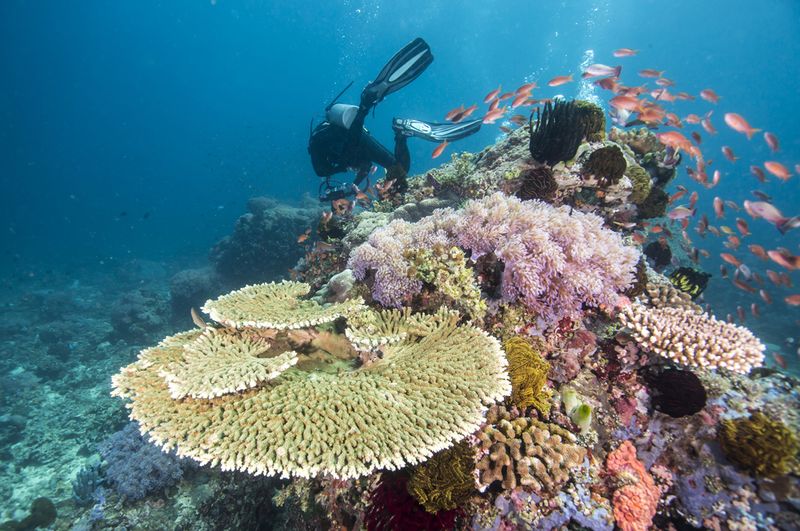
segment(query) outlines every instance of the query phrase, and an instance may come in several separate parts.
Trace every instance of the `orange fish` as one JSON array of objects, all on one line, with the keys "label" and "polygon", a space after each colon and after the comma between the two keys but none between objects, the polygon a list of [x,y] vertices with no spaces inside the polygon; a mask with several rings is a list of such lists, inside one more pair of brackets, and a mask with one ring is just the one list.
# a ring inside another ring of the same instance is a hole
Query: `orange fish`
[{"label": "orange fish", "polygon": [[643,69],[638,72],[640,77],[651,78],[657,78],[662,77],[664,71],[659,71],[652,69]]},{"label": "orange fish", "polygon": [[489,108],[489,112],[496,110],[498,107],[500,102],[499,99],[496,98],[490,103]]},{"label": "orange fish", "polygon": [[760,290],[759,291],[759,295],[766,304],[772,304],[772,300],[771,297],[768,292],[762,289]]},{"label": "orange fish", "polygon": [[529,95],[525,93],[522,94],[515,97],[511,104],[511,108],[514,109],[525,104],[528,101]]},{"label": "orange fish", "polygon": [[709,134],[713,135],[717,134],[717,131],[712,124],[710,120],[710,113],[701,120],[701,125],[705,131]]},{"label": "orange fish", "polygon": [[482,122],[485,124],[495,123],[494,122],[505,114],[507,110],[506,106],[491,110],[484,115]]},{"label": "orange fish", "polygon": [[773,153],[779,151],[779,140],[775,134],[768,132],[764,132],[764,138],[769,147]]},{"label": "orange fish", "polygon": [[794,294],[788,296],[784,298],[784,301],[789,305],[796,306],[800,306],[800,294]]},{"label": "orange fish", "polygon": [[691,124],[699,124],[701,120],[701,117],[695,114],[688,114],[684,119],[685,122]]},{"label": "orange fish", "polygon": [[672,203],[677,200],[683,197],[687,192],[688,191],[684,188],[683,190],[680,190],[668,198],[668,203]]},{"label": "orange fish", "polygon": [[473,105],[465,109],[462,114],[462,119],[469,117],[478,107],[478,105],[473,104]]},{"label": "orange fish", "polygon": [[736,220],[736,224],[737,228],[742,235],[744,237],[748,236],[752,233],[749,230],[749,226],[745,220],[741,218],[737,218]]},{"label": "orange fish", "polygon": [[756,302],[752,303],[751,304],[750,308],[751,310],[751,314],[756,318],[760,317],[760,311],[758,306]]},{"label": "orange fish", "polygon": [[508,99],[509,99],[514,96],[514,93],[510,92],[506,92],[498,97],[498,99],[502,101]]},{"label": "orange fish", "polygon": [[639,111],[641,108],[641,102],[638,98],[631,96],[624,96],[620,95],[614,97],[609,100],[609,104],[613,107],[618,109],[630,111]]},{"label": "orange fish", "polygon": [[739,247],[741,243],[739,238],[735,235],[729,235],[728,237],[728,241],[724,243],[724,247],[734,250],[738,250]]},{"label": "orange fish", "polygon": [[538,85],[534,82],[531,83],[523,84],[523,85],[516,89],[515,94],[520,95],[524,94],[529,95],[535,87],[536,89]]},{"label": "orange fish", "polygon": [[734,113],[726,113],[724,116],[725,123],[734,130],[744,134],[747,136],[748,140],[752,138],[753,134],[761,130],[751,127],[749,124],[741,115]]},{"label": "orange fish", "polygon": [[767,276],[773,283],[774,284],[778,286],[782,285],[782,279],[780,275],[776,272],[768,269],[766,272]]},{"label": "orange fish", "polygon": [[498,96],[502,89],[502,88],[501,84],[498,88],[492,91],[486,95],[484,99],[484,103],[488,103],[495,99]]},{"label": "orange fish", "polygon": [[303,234],[299,235],[297,239],[297,243],[302,243],[306,241],[310,236],[311,232],[311,228],[308,228]]},{"label": "orange fish", "polygon": [[671,79],[660,77],[662,78],[659,78],[655,81],[656,85],[663,87],[674,86],[674,81],[670,80]]},{"label": "orange fish", "polygon": [[769,259],[767,255],[766,251],[763,246],[756,244],[752,244],[747,247],[751,252],[753,254],[757,257],[763,260],[767,260]]},{"label": "orange fish", "polygon": [[737,278],[732,279],[732,283],[738,288],[749,293],[754,293],[758,290],[745,282]]},{"label": "orange fish", "polygon": [[737,268],[742,265],[742,263],[739,259],[732,255],[728,253],[721,253],[720,256],[724,261],[732,265]]},{"label": "orange fish", "polygon": [[559,86],[573,81],[573,77],[571,73],[570,75],[563,76],[557,76],[552,79],[548,82],[548,86],[553,87]]},{"label": "orange fish", "polygon": [[792,175],[786,167],[782,164],[778,162],[772,161],[768,161],[764,163],[764,166],[768,172],[782,180],[787,181]]},{"label": "orange fish", "polygon": [[766,183],[766,178],[763,170],[759,167],[751,164],[750,168],[751,174],[755,176],[761,183]]},{"label": "orange fish", "polygon": [[734,153],[731,148],[727,146],[723,146],[722,148],[722,152],[726,159],[730,161],[730,162],[734,162],[739,159],[734,154]]},{"label": "orange fish", "polygon": [[700,91],[700,96],[701,98],[713,104],[717,104],[720,98],[712,89],[705,89]]},{"label": "orange fish", "polygon": [[638,52],[638,50],[627,48],[621,48],[614,51],[613,54],[614,57],[627,57],[636,55]]},{"label": "orange fish", "polygon": [[800,256],[795,256],[788,254],[782,253],[776,250],[770,250],[766,252],[770,259],[779,265],[789,270],[794,270],[800,268]]},{"label": "orange fish", "polygon": [[445,120],[450,121],[455,117],[458,115],[463,115],[464,110],[465,110],[463,105],[460,106],[449,111],[445,116]]},{"label": "orange fish", "polygon": [[778,366],[782,368],[782,369],[786,369],[787,367],[787,363],[785,359],[780,353],[774,352],[772,355],[774,360]]},{"label": "orange fish", "polygon": [[434,159],[440,156],[444,150],[448,145],[449,144],[447,140],[443,141],[440,145],[436,147],[432,153],[432,158]]}]

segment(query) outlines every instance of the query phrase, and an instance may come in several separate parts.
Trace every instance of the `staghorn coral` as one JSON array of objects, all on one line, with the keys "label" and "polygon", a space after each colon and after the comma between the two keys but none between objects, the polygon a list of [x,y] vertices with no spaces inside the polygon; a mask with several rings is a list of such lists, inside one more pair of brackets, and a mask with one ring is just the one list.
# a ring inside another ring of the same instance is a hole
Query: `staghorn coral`
[{"label": "staghorn coral", "polygon": [[530,142],[529,146],[531,155],[535,160],[551,166],[559,162],[572,159],[575,155],[586,134],[586,124],[580,118],[583,114],[578,108],[575,101],[567,102],[559,99],[556,103],[547,102],[540,114],[539,107],[535,112],[536,118],[531,117],[530,130]]},{"label": "staghorn coral", "polygon": [[619,313],[621,323],[632,331],[633,337],[641,347],[684,365],[709,369],[723,368],[734,372],[745,373],[763,364],[765,347],[748,329],[718,320],[704,313],[698,314],[690,310],[669,307],[659,308],[647,308],[640,304],[630,304]]},{"label": "staghorn coral", "polygon": [[239,331],[228,329],[216,329],[208,327],[195,339],[184,346],[184,351],[181,361],[171,364],[160,373],[167,384],[172,398],[177,399],[186,397],[201,398],[212,398],[255,387],[260,384],[278,377],[281,373],[297,363],[297,353],[293,351],[286,351],[270,357],[265,357],[270,345],[270,341],[257,331]]},{"label": "staghorn coral", "polygon": [[246,286],[215,299],[207,301],[201,309],[215,321],[233,328],[262,328],[279,330],[309,327],[333,321],[351,311],[358,311],[364,303],[359,299],[353,299],[323,307],[313,301],[299,299],[308,294],[310,288],[308,284],[290,281],[283,281],[278,283],[273,282]]},{"label": "staghorn coral", "polygon": [[433,514],[443,511],[452,510],[461,506],[476,489],[475,479],[473,474],[475,465],[475,457],[473,448],[467,443],[463,441],[450,448],[437,453],[430,459],[414,468],[411,472],[407,485],[408,492],[424,507],[426,511]]},{"label": "staghorn coral", "polygon": [[113,376],[113,395],[129,399],[130,418],[137,420],[153,441],[167,450],[176,448],[178,455],[227,470],[239,470],[254,474],[308,477],[326,474],[343,479],[359,477],[380,469],[395,469],[420,462],[474,431],[482,423],[485,407],[508,395],[511,390],[506,371],[506,361],[498,341],[471,325],[458,326],[459,313],[442,311],[435,315],[417,318],[406,341],[384,346],[384,357],[365,367],[355,368],[340,361],[338,370],[315,370],[315,364],[301,361],[269,385],[211,399],[173,399],[160,372],[183,358],[183,347],[203,332],[193,331],[169,337],[156,346],[142,351],[138,360]]},{"label": "staghorn coral", "polygon": [[513,490],[518,486],[522,486],[541,494],[555,492],[570,479],[570,470],[581,465],[587,450],[575,444],[574,436],[562,428],[525,417],[513,418],[507,410],[495,406],[490,409],[487,419],[488,424],[477,435],[481,449],[485,454],[479,460],[477,466],[480,484],[484,489],[496,481],[500,481],[504,490]]},{"label": "staghorn coral", "polygon": [[616,484],[613,496],[613,511],[616,525],[623,531],[647,531],[651,525],[657,509],[659,499],[661,494],[652,477],[645,468],[643,463],[637,459],[636,450],[632,443],[626,440],[615,450],[608,454],[606,464],[607,471],[612,477]]},{"label": "staghorn coral", "polygon": [[526,200],[537,199],[548,202],[553,200],[558,190],[558,184],[551,169],[545,166],[534,167],[526,168],[521,171],[519,177],[521,181],[521,185],[516,194],[521,200]]},{"label": "staghorn coral", "polygon": [[612,144],[598,148],[591,152],[583,166],[583,171],[585,175],[590,175],[597,179],[599,186],[604,187],[617,184],[624,174],[627,167],[627,163],[621,149],[617,146]]},{"label": "staghorn coral", "polygon": [[486,303],[481,298],[481,292],[476,283],[473,270],[467,266],[467,259],[463,251],[454,245],[449,248],[438,244],[428,249],[409,249],[404,254],[404,258],[411,263],[408,273],[411,278],[416,278],[433,287],[436,293],[452,299],[449,305],[465,313],[474,320],[480,321],[486,313]]},{"label": "staghorn coral", "polygon": [[550,365],[527,341],[520,337],[514,337],[504,342],[504,347],[508,361],[508,370],[512,387],[511,402],[522,410],[532,406],[546,417],[550,409],[550,392],[545,387]]},{"label": "staghorn coral", "polygon": [[758,476],[772,478],[789,472],[796,464],[796,457],[800,449],[800,442],[795,434],[780,421],[771,419],[759,411],[749,417],[723,421],[719,433],[720,443],[727,457],[739,466]]},{"label": "staghorn coral", "polygon": [[672,307],[692,311],[696,313],[702,313],[702,308],[692,301],[691,295],[683,292],[674,287],[670,282],[656,282],[648,280],[641,298],[649,305],[658,308]]}]

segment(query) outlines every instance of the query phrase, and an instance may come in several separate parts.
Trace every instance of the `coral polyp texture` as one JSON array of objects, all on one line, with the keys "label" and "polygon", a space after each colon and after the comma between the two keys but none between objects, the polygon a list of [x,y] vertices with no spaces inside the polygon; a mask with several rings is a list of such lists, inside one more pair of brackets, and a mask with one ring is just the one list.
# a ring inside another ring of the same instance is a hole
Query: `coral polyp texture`
[{"label": "coral polyp texture", "polygon": [[616,524],[622,531],[646,531],[651,528],[652,520],[656,513],[661,492],[655,483],[653,478],[646,470],[643,463],[637,459],[636,449],[630,441],[624,441],[618,448],[608,454],[606,465],[607,470],[615,484],[613,499],[613,507]]},{"label": "coral polyp texture", "polygon": [[633,304],[623,308],[619,315],[620,322],[629,329],[640,347],[670,359],[679,364],[708,369],[725,369],[739,373],[748,373],[751,369],[763,365],[765,346],[746,328],[719,320],[705,313],[699,314],[693,311],[675,307],[648,308],[640,304]]},{"label": "coral polyp texture", "polygon": [[494,405],[487,416],[488,424],[477,435],[482,456],[478,462],[479,485],[486,488],[496,481],[502,485],[503,489],[512,490],[519,486],[524,487],[540,494],[557,492],[560,487],[569,480],[571,471],[580,466],[586,455],[586,450],[576,444],[574,436],[562,428],[526,417],[515,417],[506,409]]},{"label": "coral polyp texture", "polygon": [[225,329],[208,328],[195,339],[185,345],[181,361],[172,364],[163,370],[161,375],[167,383],[172,398],[178,399],[189,396],[195,398],[211,398],[255,387],[261,383],[275,378],[287,369],[297,363],[297,353],[293,351],[282,352],[274,356],[266,356],[270,348],[270,340],[257,333]]},{"label": "coral polyp texture", "polygon": [[163,373],[183,361],[186,347],[204,332],[198,331],[175,335],[142,352],[137,361],[121,370],[113,379],[114,395],[129,399],[130,415],[156,444],[204,464],[219,465],[224,470],[239,470],[254,474],[309,477],[325,474],[341,479],[360,477],[380,469],[396,469],[423,461],[475,431],[481,424],[486,407],[510,394],[505,357],[498,341],[471,325],[458,325],[459,313],[442,311],[435,315],[417,317],[407,339],[384,347],[382,358],[367,366],[347,365],[334,371],[315,370],[313,364],[300,363],[266,384],[242,392],[206,399],[187,397],[175,401]]},{"label": "coral polyp texture", "polygon": [[462,211],[443,209],[414,224],[397,221],[373,232],[368,241],[351,252],[349,264],[358,279],[364,279],[369,271],[374,271],[373,297],[383,305],[398,306],[420,291],[422,283],[409,275],[410,264],[406,258],[408,250],[438,244],[449,246],[456,245],[471,253],[472,261],[491,254],[503,264],[501,289],[504,302],[521,302],[547,325],[566,317],[578,317],[583,306],[614,305],[619,293],[632,283],[639,254],[637,248],[625,246],[620,235],[603,227],[603,219],[593,214],[574,211],[568,207],[555,207],[540,201],[524,201],[498,192],[485,198],[468,202]]},{"label": "coral polyp texture", "polygon": [[544,415],[548,415],[550,408],[550,393],[544,389],[550,368],[550,364],[526,341],[518,336],[505,341],[504,345],[509,365],[509,374],[512,386],[511,400],[513,404],[522,409],[532,406]]},{"label": "coral polyp texture", "polygon": [[235,328],[262,328],[279,330],[309,327],[333,321],[352,310],[358,310],[361,306],[360,299],[352,299],[342,303],[335,303],[324,307],[313,301],[300,299],[309,293],[310,286],[304,283],[288,281],[249,285],[213,300],[208,300],[202,308],[214,321]]},{"label": "coral polyp texture", "polygon": [[455,509],[462,505],[472,493],[476,492],[477,487],[474,475],[475,461],[475,451],[468,443],[462,441],[450,448],[439,452],[430,459],[414,468],[409,479],[407,486],[409,493],[430,513],[434,514],[442,511]]}]

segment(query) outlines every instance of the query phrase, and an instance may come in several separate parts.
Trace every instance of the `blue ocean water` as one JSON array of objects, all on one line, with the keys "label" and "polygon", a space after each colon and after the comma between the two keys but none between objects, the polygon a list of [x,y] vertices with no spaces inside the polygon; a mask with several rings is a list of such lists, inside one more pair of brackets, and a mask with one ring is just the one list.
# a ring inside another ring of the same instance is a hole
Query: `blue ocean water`
[{"label": "blue ocean water", "polygon": [[[711,199],[715,196],[741,204],[744,199],[755,200],[750,190],[761,189],[787,217],[800,214],[800,4],[793,2],[615,0],[483,2],[413,0],[27,2],[22,0],[0,2],[0,284],[16,293],[64,293],[136,262],[171,273],[185,267],[202,267],[212,245],[230,233],[250,197],[267,196],[301,206],[305,194],[315,198],[320,179],[314,174],[306,151],[310,121],[323,119],[323,107],[350,81],[355,83],[341,99],[355,104],[362,88],[396,50],[416,36],[425,37],[436,59],[421,78],[380,104],[365,124],[380,141],[392,146],[391,117],[398,116],[440,121],[447,111],[462,104],[480,103],[485,94],[499,85],[511,91],[524,82],[537,81],[536,97],[578,97],[582,83],[573,82],[554,89],[545,85],[551,77],[571,73],[578,79],[583,61],[623,66],[623,77],[630,85],[642,81],[635,72],[646,67],[664,71],[676,89],[695,94],[712,87],[722,97],[716,106],[700,99],[676,103],[680,117],[710,110],[718,135],[703,134],[702,151],[722,173],[721,185],[712,190],[703,190],[687,178],[683,164],[669,191],[679,184],[700,192],[697,216],[706,213],[715,225],[726,224],[736,230],[735,217],[747,218],[753,233],[737,252],[754,270],[781,269],[749,254],[746,245],[756,242],[767,248],[785,247],[793,255],[800,254],[800,229],[782,235],[763,220],[751,220],[743,211],[717,223]],[[694,245],[709,252],[699,266],[714,275],[704,298],[717,315],[735,314],[737,305],[748,312],[746,322],[758,336],[780,348],[791,370],[798,367],[800,309],[781,300],[800,291],[800,275],[789,272],[795,287],[769,289],[774,292],[771,306],[719,277],[724,238],[701,238],[689,230]],[[773,155],[759,133],[751,140],[730,130],[721,119],[726,112],[741,113],[755,127],[774,133],[782,141],[779,153]],[[781,160],[795,175],[785,183],[773,177],[762,185],[750,174],[749,165]],[[411,139],[412,174],[420,174],[449,158],[431,159],[432,144]],[[477,152],[502,136],[496,124],[452,145],[452,150]],[[729,145],[741,159],[734,165],[723,159],[720,146]],[[639,51],[635,57],[613,58],[612,51],[625,46]],[[97,293],[80,304],[97,309],[108,302]],[[592,93],[608,108],[609,93],[595,88]],[[760,319],[749,314],[753,301],[760,306]],[[134,284],[147,289],[146,274]],[[54,307],[52,320],[65,316]],[[164,284],[167,273],[153,273]]]}]

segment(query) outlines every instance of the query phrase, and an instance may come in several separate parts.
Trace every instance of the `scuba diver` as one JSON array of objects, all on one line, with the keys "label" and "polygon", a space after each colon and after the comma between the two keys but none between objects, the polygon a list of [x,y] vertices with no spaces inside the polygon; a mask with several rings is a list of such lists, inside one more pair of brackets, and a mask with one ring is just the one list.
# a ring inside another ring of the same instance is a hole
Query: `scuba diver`
[{"label": "scuba diver", "polygon": [[[364,121],[369,112],[388,95],[404,87],[416,79],[434,60],[428,43],[417,37],[393,56],[376,77],[362,91],[359,106],[337,103],[338,99],[353,83],[344,88],[326,108],[326,120],[314,127],[310,134],[308,150],[315,173],[324,179],[320,186],[319,195],[320,202],[331,201],[356,195],[360,184],[369,174],[374,163],[386,168],[386,182],[394,180],[393,189],[402,193],[407,187],[406,178],[410,165],[410,156],[406,140],[412,136],[438,143],[460,139],[479,131],[481,124],[480,119],[456,123],[432,123],[414,119],[393,118],[392,125],[395,135],[395,144],[393,153],[377,141],[364,126]],[[354,182],[341,184],[331,181],[331,176],[351,169],[356,172]]]}]

